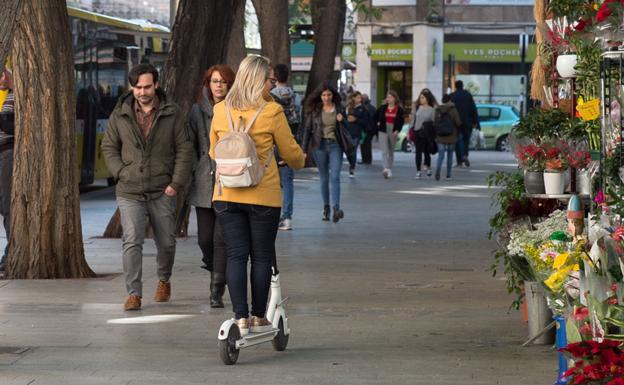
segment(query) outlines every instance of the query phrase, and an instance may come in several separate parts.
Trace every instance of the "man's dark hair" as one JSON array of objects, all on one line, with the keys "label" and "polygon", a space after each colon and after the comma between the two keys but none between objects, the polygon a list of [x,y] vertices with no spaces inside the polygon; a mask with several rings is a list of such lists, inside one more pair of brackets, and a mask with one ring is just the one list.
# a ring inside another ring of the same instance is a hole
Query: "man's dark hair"
[{"label": "man's dark hair", "polygon": [[443,95],[442,99],[442,103],[446,103],[450,102],[452,98],[451,97],[449,94],[444,94],[446,95]]},{"label": "man's dark hair", "polygon": [[143,63],[135,66],[131,69],[128,75],[128,79],[131,86],[136,86],[137,83],[140,76],[146,74],[152,74],[154,83],[155,85],[158,81],[158,72],[156,68],[151,64],[147,63]]},{"label": "man's dark hair", "polygon": [[289,70],[287,65],[283,64],[277,64],[274,68],[274,73],[276,78],[278,82],[282,83],[286,83],[288,80],[289,74]]},{"label": "man's dark hair", "polygon": [[456,82],[455,80],[455,89],[458,90],[462,90],[463,88],[463,82],[461,80],[457,80]]}]

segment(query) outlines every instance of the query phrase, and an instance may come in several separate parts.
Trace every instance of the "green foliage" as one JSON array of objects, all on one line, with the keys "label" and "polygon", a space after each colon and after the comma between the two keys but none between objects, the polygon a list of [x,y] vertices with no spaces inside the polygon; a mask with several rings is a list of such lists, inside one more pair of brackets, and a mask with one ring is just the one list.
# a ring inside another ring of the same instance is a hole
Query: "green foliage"
[{"label": "green foliage", "polygon": [[554,17],[567,17],[569,24],[582,18],[591,18],[596,12],[593,8],[593,1],[587,0],[551,0],[547,6],[547,11]]},{"label": "green foliage", "polygon": [[586,101],[599,97],[600,81],[600,63],[601,47],[599,41],[591,41],[583,39],[573,39],[572,43],[576,50],[577,58],[577,63],[575,69],[577,73],[576,78],[576,85],[578,94]]},{"label": "green foliage", "polygon": [[[367,5],[368,0],[352,0],[353,8],[352,14],[361,13],[364,17],[364,22],[371,22],[373,19],[379,21],[383,16],[383,14],[386,10],[386,8],[380,7],[371,6]],[[352,15],[349,16],[352,17]]]},{"label": "green foliage", "polygon": [[572,120],[568,114],[558,109],[543,109],[535,108],[528,112],[526,116],[521,119],[515,130],[516,135],[520,138],[529,138],[539,143],[551,139],[559,138],[566,135],[568,131],[572,128]]},{"label": "green foliage", "polygon": [[[511,219],[507,209],[513,202],[526,199],[523,196],[525,191],[523,173],[520,171],[509,173],[499,171],[489,175],[486,179],[489,188],[500,187],[500,190],[492,195],[492,200],[491,207],[498,207],[499,211],[492,216],[489,221],[490,227],[488,234],[489,239],[506,231],[508,225]],[[518,309],[523,299],[523,281],[531,279],[529,272],[528,262],[524,258],[520,258],[510,255],[504,247],[501,247],[493,253],[494,259],[492,264],[488,269],[495,277],[500,266],[502,265],[506,280],[506,286],[508,293],[515,294],[515,298],[511,304],[511,308]]]}]

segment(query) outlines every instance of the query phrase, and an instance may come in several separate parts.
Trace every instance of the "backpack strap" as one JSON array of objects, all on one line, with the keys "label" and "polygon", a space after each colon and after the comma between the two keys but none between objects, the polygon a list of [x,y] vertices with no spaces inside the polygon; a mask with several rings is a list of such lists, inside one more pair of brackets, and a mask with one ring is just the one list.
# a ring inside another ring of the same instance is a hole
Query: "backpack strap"
[{"label": "backpack strap", "polygon": [[259,115],[265,106],[267,104],[265,103],[261,105],[260,106],[256,112],[253,116],[249,123],[245,128],[243,132],[248,133],[250,129]]}]

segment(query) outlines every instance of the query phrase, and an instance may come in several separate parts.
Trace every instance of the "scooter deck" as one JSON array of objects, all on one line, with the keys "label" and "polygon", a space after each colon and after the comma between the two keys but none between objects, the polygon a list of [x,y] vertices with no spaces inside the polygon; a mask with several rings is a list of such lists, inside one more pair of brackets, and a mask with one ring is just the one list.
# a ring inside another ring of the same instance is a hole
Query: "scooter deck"
[{"label": "scooter deck", "polygon": [[240,339],[236,341],[236,348],[239,349],[270,341],[274,338],[274,337],[279,331],[279,329],[275,328],[268,331],[256,333],[251,332],[246,335],[241,337]]}]

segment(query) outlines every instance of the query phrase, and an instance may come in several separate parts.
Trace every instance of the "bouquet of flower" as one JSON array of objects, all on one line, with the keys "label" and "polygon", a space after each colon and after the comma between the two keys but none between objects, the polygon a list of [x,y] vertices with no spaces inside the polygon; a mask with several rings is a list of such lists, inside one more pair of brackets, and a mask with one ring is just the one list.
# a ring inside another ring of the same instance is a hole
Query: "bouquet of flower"
[{"label": "bouquet of flower", "polygon": [[578,281],[579,261],[582,257],[582,242],[571,243],[563,239],[568,237],[562,232],[556,232],[551,236],[551,240],[547,240],[537,247],[529,246],[525,247],[525,254],[538,280],[542,282],[546,288],[546,294],[549,306],[554,314],[565,314],[568,303],[568,291],[573,291],[578,293]]},{"label": "bouquet of flower", "polygon": [[589,151],[582,149],[577,150],[572,150],[566,154],[567,160],[570,166],[576,169],[581,170],[587,168],[587,167],[591,161],[591,156]]},{"label": "bouquet of flower", "polygon": [[516,145],[514,152],[521,168],[527,171],[542,171],[544,168],[544,153],[542,148],[536,144],[530,143],[531,144],[524,145],[520,144]]},{"label": "bouquet of flower", "polygon": [[543,148],[545,169],[555,171],[564,171],[568,166],[568,158],[567,160],[568,146],[563,142],[558,142],[560,143],[544,144]]},{"label": "bouquet of flower", "polygon": [[577,343],[570,343],[567,347],[559,350],[571,357],[575,361],[575,365],[564,373],[564,377],[569,378],[569,384],[580,385],[580,384],[595,385],[624,385],[624,353],[621,342],[606,339],[600,342],[594,341],[584,341]]}]

